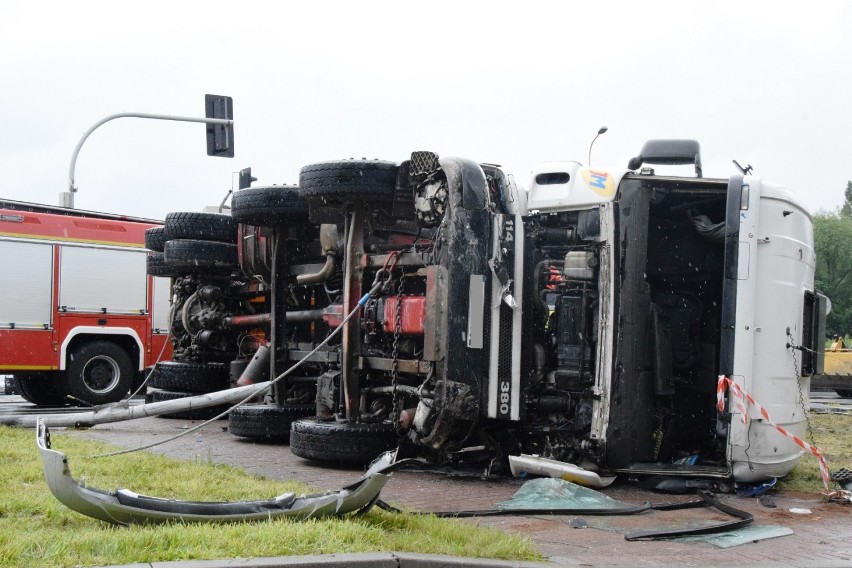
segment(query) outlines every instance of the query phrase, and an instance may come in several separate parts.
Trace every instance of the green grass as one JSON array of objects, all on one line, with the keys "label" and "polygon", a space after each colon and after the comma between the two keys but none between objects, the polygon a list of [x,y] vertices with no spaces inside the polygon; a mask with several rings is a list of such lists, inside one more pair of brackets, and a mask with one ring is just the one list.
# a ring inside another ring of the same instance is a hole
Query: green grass
[{"label": "green grass", "polygon": [[[45,483],[33,431],[0,426],[0,567],[97,565],[179,560],[381,551],[401,551],[522,560],[541,560],[528,538],[466,523],[427,516],[387,513],[376,509],[361,517],[304,521],[276,520],[256,523],[204,524],[171,523],[166,525],[121,527],[94,520],[67,509],[53,497]],[[149,495],[190,500],[228,500],[269,498],[285,492],[310,493],[314,490],[301,484],[277,482],[256,477],[229,466],[184,462],[144,453],[94,460],[83,457],[114,449],[104,444],[72,438],[53,432],[52,447],[67,454],[76,480],[106,491],[122,486]]]},{"label": "green grass", "polygon": [[[852,469],[852,416],[835,414],[821,414],[811,413],[810,418],[816,447],[822,452],[830,470],[834,471],[843,467]],[[818,462],[815,458],[809,455],[805,455],[787,477],[779,479],[778,489],[789,491],[817,492],[822,490],[823,484],[819,471]]]}]

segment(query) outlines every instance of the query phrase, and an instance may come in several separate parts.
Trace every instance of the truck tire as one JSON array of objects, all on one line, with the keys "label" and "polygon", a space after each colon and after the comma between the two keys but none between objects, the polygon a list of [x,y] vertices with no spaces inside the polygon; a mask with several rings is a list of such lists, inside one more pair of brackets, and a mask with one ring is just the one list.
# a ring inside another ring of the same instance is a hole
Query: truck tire
[{"label": "truck tire", "polygon": [[237,243],[237,222],[228,215],[212,213],[190,212],[173,212],[166,215],[164,227],[167,240],[180,239],[196,239],[232,243]]},{"label": "truck tire", "polygon": [[[165,414],[158,415],[158,417],[186,420],[208,420],[224,412],[230,405],[217,405],[211,407],[188,409]],[[196,396],[200,393],[177,392],[154,389],[149,389],[146,395],[146,403],[151,403],[175,400]]]},{"label": "truck tire", "polygon": [[97,405],[120,401],[128,393],[134,377],[135,369],[127,352],[117,344],[107,341],[93,341],[74,349],[69,356],[66,369],[62,375],[63,386],[68,395],[92,405]]},{"label": "truck tire", "polygon": [[237,249],[236,244],[205,240],[176,239],[168,241],[165,246],[164,259],[165,264],[175,270],[185,271],[235,270],[238,266]]},{"label": "truck tire", "polygon": [[26,400],[31,403],[41,406],[66,406],[69,402],[56,376],[40,376],[36,377],[15,375],[13,379],[17,392]]},{"label": "truck tire", "polygon": [[348,161],[332,161],[313,164],[301,168],[299,185],[301,195],[306,199],[335,203],[350,201],[391,202],[394,194],[398,167],[396,163],[377,160],[352,160]]},{"label": "truck tire", "polygon": [[145,247],[152,251],[159,252],[163,252],[166,240],[165,229],[164,227],[153,227],[145,230]]},{"label": "truck tire", "polygon": [[173,277],[181,275],[179,271],[165,263],[164,254],[163,252],[152,252],[147,255],[146,262],[146,270],[147,274],[158,277]]},{"label": "truck tire", "polygon": [[315,404],[280,406],[261,404],[246,404],[233,409],[229,417],[229,431],[236,436],[259,440],[279,441],[286,442],[290,435],[291,423],[295,420],[314,415],[316,410]]},{"label": "truck tire", "polygon": [[292,453],[305,459],[351,465],[367,465],[381,454],[397,447],[398,439],[392,425],[388,423],[355,423],[324,421],[311,418],[294,421],[291,426],[290,439],[290,448]]},{"label": "truck tire", "polygon": [[243,189],[234,193],[231,204],[232,217],[239,223],[250,225],[270,227],[287,226],[308,224],[308,204],[300,194],[299,187],[292,185],[256,187]]},{"label": "truck tire", "polygon": [[229,366],[221,363],[193,363],[177,361],[165,361],[157,364],[149,380],[150,386],[155,389],[201,394],[219,391],[229,388]]}]

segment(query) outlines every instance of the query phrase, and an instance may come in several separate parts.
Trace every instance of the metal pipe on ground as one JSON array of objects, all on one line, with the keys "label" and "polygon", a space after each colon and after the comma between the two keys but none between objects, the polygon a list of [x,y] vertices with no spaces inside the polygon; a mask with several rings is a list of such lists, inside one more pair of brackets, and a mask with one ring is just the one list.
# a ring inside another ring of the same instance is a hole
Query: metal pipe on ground
[{"label": "metal pipe on ground", "polygon": [[23,415],[0,415],[0,425],[34,428],[39,418],[49,427],[82,427],[161,415],[173,412],[178,412],[226,404],[235,404],[252,395],[261,395],[270,385],[270,381],[257,384],[167,401],[132,406],[126,401],[110,404],[79,412],[66,412],[61,414]]}]

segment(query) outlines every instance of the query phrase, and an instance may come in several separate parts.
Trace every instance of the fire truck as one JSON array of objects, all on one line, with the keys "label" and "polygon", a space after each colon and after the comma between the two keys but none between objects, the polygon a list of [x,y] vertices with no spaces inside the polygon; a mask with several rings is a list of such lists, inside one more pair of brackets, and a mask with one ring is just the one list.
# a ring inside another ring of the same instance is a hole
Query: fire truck
[{"label": "fire truck", "polygon": [[0,373],[13,376],[12,384],[25,399],[39,405],[93,405],[118,401],[127,395],[138,373],[171,353],[167,344],[170,279],[147,275],[146,230],[160,227],[159,221],[1,199],[0,204],[0,310]]}]

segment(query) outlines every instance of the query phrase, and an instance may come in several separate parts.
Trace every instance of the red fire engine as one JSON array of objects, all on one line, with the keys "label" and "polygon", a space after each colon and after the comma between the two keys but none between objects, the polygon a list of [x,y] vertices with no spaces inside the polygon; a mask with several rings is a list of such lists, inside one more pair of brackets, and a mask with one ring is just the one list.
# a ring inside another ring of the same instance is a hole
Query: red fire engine
[{"label": "red fire engine", "polygon": [[145,230],[160,225],[158,221],[5,200],[0,201],[0,374],[10,374],[20,394],[30,402],[46,405],[114,402],[126,396],[138,373],[159,359],[169,359],[170,351],[167,345],[170,279],[147,276],[146,268]]}]

